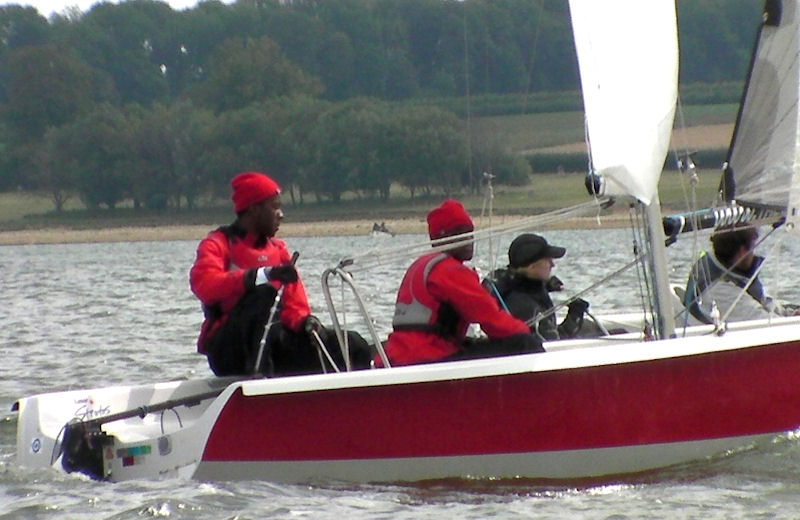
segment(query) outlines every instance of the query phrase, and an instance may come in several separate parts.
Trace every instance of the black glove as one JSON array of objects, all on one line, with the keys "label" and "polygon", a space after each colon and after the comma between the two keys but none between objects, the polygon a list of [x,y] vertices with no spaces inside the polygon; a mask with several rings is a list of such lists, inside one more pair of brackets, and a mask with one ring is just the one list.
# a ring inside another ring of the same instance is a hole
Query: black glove
[{"label": "black glove", "polygon": [[282,265],[271,267],[267,272],[267,277],[269,281],[278,281],[284,283],[290,283],[298,281],[298,274],[293,264],[288,263]]},{"label": "black glove", "polygon": [[568,306],[568,311],[567,315],[569,316],[582,317],[584,313],[588,310],[590,303],[580,298],[576,298],[576,299],[570,302]]},{"label": "black glove", "polygon": [[303,326],[304,331],[309,334],[313,332],[321,333],[323,326],[319,319],[313,315],[309,315],[305,320]]},{"label": "black glove", "polygon": [[564,284],[560,279],[555,276],[551,276],[551,278],[545,283],[547,292],[552,292],[559,291],[563,290]]},{"label": "black glove", "polygon": [[522,353],[539,353],[546,352],[542,345],[542,342],[540,338],[534,334],[524,334]]}]

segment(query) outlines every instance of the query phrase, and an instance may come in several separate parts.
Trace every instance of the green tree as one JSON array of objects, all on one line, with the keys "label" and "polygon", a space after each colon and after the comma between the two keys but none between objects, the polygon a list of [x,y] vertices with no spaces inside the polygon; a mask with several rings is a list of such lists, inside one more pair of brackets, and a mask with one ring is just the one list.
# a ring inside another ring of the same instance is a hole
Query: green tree
[{"label": "green tree", "polygon": [[[12,167],[12,163],[9,151],[10,147],[10,143],[8,137],[10,131],[0,115],[0,187],[0,191],[6,190],[12,187],[16,181],[16,170]],[[0,114],[2,114],[3,105],[0,103]]]},{"label": "green tree", "polygon": [[71,152],[73,136],[68,124],[63,127],[49,129],[45,136],[41,154],[37,156],[36,166],[34,178],[36,188],[48,194],[55,207],[56,212],[62,212],[65,204],[74,194],[76,185],[76,176],[78,169],[77,159]]},{"label": "green tree", "polygon": [[404,109],[397,116],[398,131],[396,135],[395,158],[396,170],[400,172],[399,182],[408,188],[413,198],[418,190],[429,193],[434,186],[440,188],[447,194],[453,193],[462,185],[461,174],[466,168],[466,135],[463,122],[451,113],[434,107],[415,106]]},{"label": "green tree", "polygon": [[126,112],[128,121],[133,127],[130,158],[132,183],[131,192],[136,207],[143,205],[152,209],[181,208],[183,199],[191,209],[206,187],[206,180],[203,174],[204,170],[200,158],[207,146],[214,122],[211,112],[196,109],[190,102],[185,101],[168,106],[157,104],[147,110],[137,107],[131,107]]},{"label": "green tree", "polygon": [[52,45],[24,46],[9,52],[4,69],[7,79],[5,86],[8,102],[0,107],[1,125],[5,130],[0,138],[0,146],[3,150],[3,178],[0,184],[4,187],[19,186],[32,189],[37,183],[34,173],[40,164],[39,155],[43,137],[48,128],[59,126],[69,122],[92,109],[97,90],[92,69],[79,60]]},{"label": "green tree", "polygon": [[209,71],[207,78],[201,83],[196,85],[194,92],[197,101],[217,112],[222,112],[245,107],[253,103],[280,96],[302,94],[317,95],[323,90],[318,80],[304,73],[285,58],[276,44],[269,38],[263,37],[258,39],[248,38],[228,39],[219,46],[210,59],[208,67]]},{"label": "green tree", "polygon": [[352,49],[352,63],[349,92],[351,96],[362,96],[381,97],[385,96],[387,75],[389,70],[387,61],[386,47],[383,41],[382,21],[378,18],[373,0],[338,0],[334,2],[321,2],[314,4],[314,11],[325,23],[333,33],[342,33],[349,42],[348,50]]},{"label": "green tree", "polygon": [[8,58],[6,71],[9,79],[6,84],[8,103],[4,116],[7,124],[22,140],[41,139],[48,127],[66,124],[92,108],[94,95],[93,71],[87,64],[52,45],[22,47],[11,52]]},{"label": "green tree", "polygon": [[391,52],[402,53],[403,58],[407,60],[414,71],[414,81],[420,86],[428,86],[433,83],[433,79],[441,69],[441,48],[443,33],[443,23],[449,8],[447,4],[438,0],[406,0],[402,2],[388,0],[376,4],[380,17],[384,22],[384,37],[389,43]]},{"label": "green tree", "polygon": [[149,0],[130,0],[120,4],[102,3],[96,4],[78,23],[70,24],[64,31],[65,44],[75,49],[82,59],[111,78],[121,104],[138,103],[146,106],[155,101],[165,100],[170,93],[166,75],[167,67],[166,56],[178,51],[170,38],[174,30],[173,18],[175,14],[166,3]]},{"label": "green tree", "polygon": [[477,190],[483,180],[484,173],[493,175],[496,183],[511,185],[523,185],[528,182],[532,171],[530,163],[523,157],[515,153],[497,139],[488,139],[472,137],[471,156],[473,174],[469,182],[473,190]]},{"label": "green tree", "polygon": [[[681,82],[714,82],[723,79],[743,79],[747,73],[753,44],[761,18],[763,3],[746,0],[707,0],[703,2],[681,0],[676,3],[678,18],[680,44]],[[713,23],[715,30],[708,31],[709,23]]]},{"label": "green tree", "polygon": [[56,155],[48,159],[53,164],[63,165],[73,177],[76,189],[83,203],[89,208],[96,209],[103,205],[111,209],[125,199],[131,191],[132,176],[131,143],[133,139],[132,133],[133,127],[122,112],[109,104],[102,104],[91,113],[58,130],[65,132],[64,145],[52,150]]},{"label": "green tree", "polygon": [[319,117],[318,123],[311,134],[312,146],[316,152],[315,165],[307,180],[310,184],[308,188],[320,198],[326,197],[335,202],[340,201],[342,195],[353,187],[352,179],[355,167],[352,155],[352,149],[355,145],[352,141],[352,121],[349,116],[352,109],[352,103],[341,103],[333,106]]},{"label": "green tree", "polygon": [[277,167],[280,163],[276,151],[276,143],[280,129],[273,122],[275,115],[270,110],[271,106],[257,103],[237,110],[228,111],[219,115],[216,132],[215,145],[220,151],[226,150],[230,152],[223,154],[230,158],[225,166],[227,173],[219,180],[226,183],[232,173],[247,170],[265,171],[271,173],[279,183],[285,182],[281,175],[276,173]]},{"label": "green tree", "polygon": [[332,116],[331,120],[333,133],[337,134],[336,129],[344,129],[337,135],[328,135],[328,143],[332,144],[321,157],[323,161],[327,161],[330,154],[339,158],[339,152],[344,152],[337,164],[339,175],[346,177],[348,188],[369,195],[377,193],[383,201],[389,198],[392,179],[389,165],[390,155],[394,153],[389,139],[392,129],[389,107],[384,103],[373,99],[359,98],[340,105]]},{"label": "green tree", "polygon": [[[214,115],[209,111],[195,107],[190,102],[186,101],[170,106],[171,115],[168,127],[170,131],[172,147],[172,161],[175,170],[174,175],[179,193],[183,196],[189,208],[194,208],[199,198],[206,188],[206,180],[203,167],[202,158],[203,152],[209,145],[213,127],[216,123]],[[181,204],[179,198],[175,205]]]},{"label": "green tree", "polygon": [[280,168],[284,191],[287,190],[293,204],[302,204],[304,200],[304,191],[313,186],[313,176],[316,169],[316,159],[317,155],[312,137],[313,131],[317,126],[321,115],[331,108],[331,104],[325,101],[305,96],[277,99],[272,104],[280,104],[281,110],[274,110],[275,115],[280,113],[280,118],[274,122],[280,129],[276,146],[277,161]]},{"label": "green tree", "polygon": [[41,16],[35,8],[15,5],[1,5],[0,10],[0,103],[7,102],[5,87],[9,79],[6,60],[10,52],[21,47],[47,44],[50,38],[50,28],[45,18]]},{"label": "green tree", "polygon": [[48,43],[50,36],[50,28],[46,19],[34,7],[9,4],[0,6],[0,49],[12,49],[25,46],[40,45]]}]

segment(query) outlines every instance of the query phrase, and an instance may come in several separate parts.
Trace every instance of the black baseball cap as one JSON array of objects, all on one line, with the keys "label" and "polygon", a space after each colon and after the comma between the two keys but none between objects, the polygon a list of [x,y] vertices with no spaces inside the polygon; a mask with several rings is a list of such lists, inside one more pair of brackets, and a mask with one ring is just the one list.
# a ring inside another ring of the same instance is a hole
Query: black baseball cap
[{"label": "black baseball cap", "polygon": [[538,235],[530,233],[526,233],[519,236],[514,239],[511,244],[508,251],[509,263],[509,267],[521,267],[526,266],[542,258],[560,258],[564,256],[566,252],[566,248],[549,245],[547,241],[542,237]]}]

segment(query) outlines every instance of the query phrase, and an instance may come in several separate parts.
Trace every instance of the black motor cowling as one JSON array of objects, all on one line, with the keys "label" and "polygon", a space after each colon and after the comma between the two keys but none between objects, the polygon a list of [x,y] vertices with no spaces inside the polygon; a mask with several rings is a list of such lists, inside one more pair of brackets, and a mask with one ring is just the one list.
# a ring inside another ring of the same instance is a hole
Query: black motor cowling
[{"label": "black motor cowling", "polygon": [[104,449],[113,443],[113,438],[101,429],[99,425],[95,425],[90,422],[72,421],[64,426],[64,436],[62,444],[62,467],[67,473],[80,472],[96,480],[103,480],[107,478],[104,468]]}]

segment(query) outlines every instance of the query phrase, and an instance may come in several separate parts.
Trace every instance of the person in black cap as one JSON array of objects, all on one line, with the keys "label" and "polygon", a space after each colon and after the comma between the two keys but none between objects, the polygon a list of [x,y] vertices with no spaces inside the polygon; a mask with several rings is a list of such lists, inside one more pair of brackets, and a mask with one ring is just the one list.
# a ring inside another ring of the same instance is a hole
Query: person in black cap
[{"label": "person in black cap", "polygon": [[495,270],[491,279],[484,280],[484,287],[493,295],[500,305],[514,316],[526,322],[534,333],[546,340],[554,340],[576,337],[581,329],[589,303],[577,297],[569,303],[567,316],[562,323],[558,325],[549,291],[562,290],[563,284],[550,273],[555,264],[553,260],[565,256],[566,248],[551,245],[541,236],[527,232],[515,238],[508,249],[509,264],[507,268]]}]

